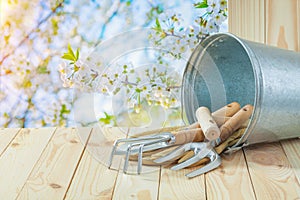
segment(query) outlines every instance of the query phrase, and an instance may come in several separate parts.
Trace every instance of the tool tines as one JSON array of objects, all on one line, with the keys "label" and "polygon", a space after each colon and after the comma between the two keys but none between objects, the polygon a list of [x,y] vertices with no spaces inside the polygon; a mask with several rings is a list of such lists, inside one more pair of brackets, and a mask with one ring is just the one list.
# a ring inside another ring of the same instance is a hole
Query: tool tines
[{"label": "tool tines", "polygon": [[127,174],[129,163],[129,159],[131,155],[135,155],[137,154],[138,159],[137,174],[140,174],[142,169],[142,162],[143,152],[160,149],[171,145],[175,142],[175,139],[173,134],[169,132],[164,132],[166,133],[163,133],[136,138],[120,139],[116,140],[113,146],[108,166],[110,168],[112,164],[114,156],[117,155],[125,155],[125,162],[123,168],[123,172]]},{"label": "tool tines", "polygon": [[207,148],[207,143],[201,142],[193,142],[181,146],[176,149],[172,152],[162,157],[155,160],[154,161],[154,162],[159,163],[163,163],[168,161],[171,160],[182,157],[186,152],[190,151],[194,151],[194,156],[172,167],[171,166],[171,170],[178,170],[191,166],[207,157],[210,161],[205,166],[201,168],[186,174],[187,177],[194,177],[203,174],[216,168],[221,164],[221,159],[219,155],[216,152],[209,148]]}]

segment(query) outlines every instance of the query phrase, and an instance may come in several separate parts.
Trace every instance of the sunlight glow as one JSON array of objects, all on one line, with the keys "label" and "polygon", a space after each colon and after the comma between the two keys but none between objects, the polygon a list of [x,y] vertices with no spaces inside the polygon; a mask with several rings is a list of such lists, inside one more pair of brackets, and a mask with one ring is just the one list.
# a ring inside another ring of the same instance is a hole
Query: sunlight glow
[{"label": "sunlight glow", "polygon": [[22,4],[20,3],[24,3],[22,1],[20,2],[17,0],[0,0],[0,25],[2,26],[6,24],[10,19],[13,15],[12,15],[14,10],[16,9],[16,6]]},{"label": "sunlight glow", "polygon": [[6,0],[1,0],[0,3],[0,24],[1,26],[4,25],[4,24],[6,20],[9,9],[9,7],[10,3]]}]

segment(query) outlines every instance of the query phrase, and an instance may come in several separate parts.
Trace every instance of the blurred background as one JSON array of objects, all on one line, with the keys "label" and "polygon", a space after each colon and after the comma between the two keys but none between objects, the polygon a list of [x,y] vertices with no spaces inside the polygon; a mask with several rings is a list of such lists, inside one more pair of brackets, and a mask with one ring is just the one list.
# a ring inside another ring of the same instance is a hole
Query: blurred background
[{"label": "blurred background", "polygon": [[[118,105],[118,101],[127,101],[121,97],[112,96],[99,93],[63,87],[63,82],[60,77],[59,68],[65,61],[61,58],[64,52],[68,51],[68,43],[74,50],[79,49],[81,59],[92,55],[102,57],[104,56],[95,54],[99,49],[104,48],[101,44],[111,40],[121,33],[143,28],[150,28],[156,25],[156,19],[158,15],[165,12],[180,13],[185,27],[191,24],[202,11],[193,7],[194,1],[178,0],[171,1],[163,0],[80,0],[76,1],[66,0],[1,0],[0,9],[0,127],[32,127],[55,126],[90,126],[98,123],[111,126],[119,125],[124,126],[148,126],[157,123],[157,125],[172,125],[182,123],[182,112],[180,104],[180,89],[174,93],[175,106],[171,107],[147,103],[148,107],[141,111],[134,106],[130,107],[128,103]],[[180,79],[190,52],[179,61],[168,60],[176,77]],[[142,78],[146,66],[142,64],[135,69],[136,74]],[[227,32],[227,21],[221,25],[220,31]],[[113,52],[118,46],[111,46],[103,51]],[[122,106],[127,108],[121,112],[116,112]],[[152,54],[148,52],[150,59],[156,59]],[[129,57],[141,57],[132,53]],[[126,45],[127,41],[117,41]],[[137,98],[131,93],[132,98]]]}]

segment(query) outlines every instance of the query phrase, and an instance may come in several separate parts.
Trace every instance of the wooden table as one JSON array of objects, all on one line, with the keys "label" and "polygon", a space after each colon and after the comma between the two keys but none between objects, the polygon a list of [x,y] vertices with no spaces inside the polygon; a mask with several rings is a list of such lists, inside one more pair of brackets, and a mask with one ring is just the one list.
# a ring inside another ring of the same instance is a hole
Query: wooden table
[{"label": "wooden table", "polygon": [[[276,143],[251,146],[231,155],[223,156],[223,163],[221,167],[207,174],[190,179],[184,176],[190,169],[181,170],[176,172],[165,168],[160,168],[151,172],[140,175],[128,175],[109,169],[96,159],[89,147],[97,146],[98,138],[94,136],[98,132],[98,128],[42,128],[38,129],[0,129],[0,199],[78,199],[82,200],[99,199],[207,199],[300,199],[300,193],[299,179],[300,175],[300,139],[294,139]],[[113,128],[105,128],[106,135],[115,135],[121,129]],[[139,131],[136,129],[128,129],[128,133]]]}]

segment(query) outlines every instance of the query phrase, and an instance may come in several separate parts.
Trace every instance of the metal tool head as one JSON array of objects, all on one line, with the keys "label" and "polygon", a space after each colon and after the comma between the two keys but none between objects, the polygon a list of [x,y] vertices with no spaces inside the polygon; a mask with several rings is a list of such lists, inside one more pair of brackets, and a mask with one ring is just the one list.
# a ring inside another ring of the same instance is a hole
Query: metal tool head
[{"label": "metal tool head", "polygon": [[155,150],[167,147],[173,145],[175,141],[175,138],[173,134],[169,132],[164,132],[166,133],[163,133],[147,136],[136,138],[120,139],[115,141],[113,148],[111,152],[110,158],[108,166],[110,168],[112,164],[114,156],[117,155],[125,155],[125,162],[123,168],[123,173],[127,173],[129,162],[129,160],[131,155],[138,155],[138,159],[137,174],[140,174],[142,169],[142,158],[143,152]]},{"label": "metal tool head", "polygon": [[197,143],[195,142],[191,142],[193,143],[188,143],[181,146],[177,148],[172,152],[166,155],[155,160],[154,161],[154,162],[159,163],[163,163],[168,161],[171,160],[181,157],[185,152],[193,150],[198,152],[201,149],[205,149],[205,148],[207,144],[202,142]]},{"label": "metal tool head", "polygon": [[206,157],[210,160],[208,164],[205,166],[190,173],[186,174],[187,177],[193,177],[207,172],[218,167],[221,163],[221,159],[219,155],[215,152],[213,148],[211,148],[211,143],[204,142],[200,142],[196,143],[195,142],[191,143],[188,143],[179,147],[172,152],[162,157],[155,160],[154,161],[154,162],[159,163],[167,162],[168,161],[183,156],[184,153],[188,151],[194,151],[194,156],[181,163],[178,164],[172,167],[171,170],[179,170],[190,166],[198,162],[204,158]]},{"label": "metal tool head", "polygon": [[210,160],[210,162],[204,166],[189,173],[185,175],[188,177],[191,178],[196,176],[201,175],[214,169],[215,169],[221,165],[221,158],[215,151],[211,151],[206,157],[208,157]]}]

